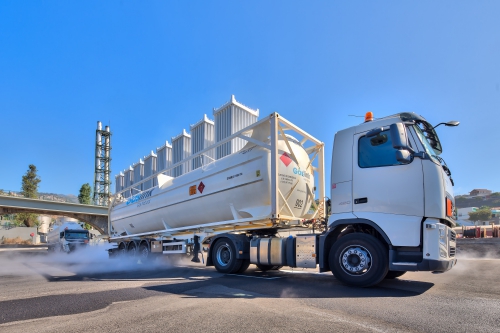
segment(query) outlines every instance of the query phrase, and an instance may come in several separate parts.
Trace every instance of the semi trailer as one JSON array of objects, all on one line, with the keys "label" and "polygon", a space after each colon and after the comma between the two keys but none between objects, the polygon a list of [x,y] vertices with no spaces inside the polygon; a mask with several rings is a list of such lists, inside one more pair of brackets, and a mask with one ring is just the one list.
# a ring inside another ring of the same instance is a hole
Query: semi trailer
[{"label": "semi trailer", "polygon": [[66,222],[59,226],[55,226],[47,235],[47,244],[49,252],[62,252],[69,253],[82,248],[88,246],[89,242],[89,231],[81,227],[78,223],[74,222]]},{"label": "semi trailer", "polygon": [[[206,264],[223,273],[242,273],[253,263],[262,271],[279,269],[283,266],[317,268],[322,272],[330,271],[344,284],[367,287],[411,271],[445,272],[455,266],[456,234],[451,228],[455,226],[453,184],[450,170],[440,155],[443,149],[434,127],[416,113],[401,113],[377,119],[369,111],[363,123],[335,133],[329,185],[325,184],[324,146],[322,142],[276,113],[272,114],[157,174],[147,178],[114,195],[109,207],[109,241],[115,245],[109,251],[109,257],[134,257],[144,262],[162,255],[191,254],[194,262],[199,262],[199,254],[207,253]],[[213,160],[213,152],[236,140],[243,140],[246,144],[238,152]],[[172,178],[170,171],[195,161],[198,167]],[[456,126],[459,122],[447,122],[447,126]],[[155,185],[150,188],[142,188],[148,182]],[[325,194],[327,186],[330,192],[329,199]]]}]

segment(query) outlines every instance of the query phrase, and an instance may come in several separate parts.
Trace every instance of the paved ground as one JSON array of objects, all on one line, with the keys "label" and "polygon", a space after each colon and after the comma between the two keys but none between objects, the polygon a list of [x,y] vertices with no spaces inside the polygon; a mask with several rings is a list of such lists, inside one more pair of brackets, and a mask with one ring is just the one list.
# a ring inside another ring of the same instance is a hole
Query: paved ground
[{"label": "paved ground", "polygon": [[245,275],[222,275],[213,269],[183,261],[172,263],[161,261],[152,266],[108,260],[103,249],[72,255],[47,255],[43,252],[10,251],[0,253],[0,332],[133,332],[255,332],[500,332],[500,259],[462,260],[451,272],[436,275],[429,273],[408,273],[399,279],[385,282],[374,288],[365,289],[342,286],[330,273],[317,274],[302,270],[261,273],[252,266]]}]

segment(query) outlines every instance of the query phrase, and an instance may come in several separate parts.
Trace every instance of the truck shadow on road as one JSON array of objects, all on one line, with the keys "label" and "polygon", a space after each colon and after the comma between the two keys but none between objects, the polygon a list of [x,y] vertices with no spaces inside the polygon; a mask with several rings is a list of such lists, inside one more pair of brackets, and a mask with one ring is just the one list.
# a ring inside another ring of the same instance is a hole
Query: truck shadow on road
[{"label": "truck shadow on road", "polygon": [[221,274],[211,268],[194,266],[174,267],[157,266],[153,267],[140,266],[126,267],[117,267],[107,270],[68,263],[64,265],[53,265],[60,270],[51,271],[27,264],[29,268],[45,278],[49,282],[75,282],[79,281],[112,282],[139,282],[145,285],[138,287],[148,291],[181,295],[185,297],[193,298],[343,298],[386,297],[413,297],[424,293],[433,287],[434,283],[407,280],[403,278],[384,281],[375,287],[367,288],[360,288],[345,286],[338,281],[330,274],[319,274],[300,271],[293,272],[285,271],[262,272],[255,268],[251,268],[243,274]]},{"label": "truck shadow on road", "polygon": [[332,276],[313,274],[289,274],[280,272],[264,273],[250,269],[246,275],[224,275],[218,278],[201,281],[188,281],[171,284],[148,286],[143,288],[153,291],[181,295],[188,298],[355,298],[378,297],[414,297],[424,293],[435,285],[432,283],[399,279],[385,281],[374,287],[368,288],[361,288],[346,286],[339,282]]}]

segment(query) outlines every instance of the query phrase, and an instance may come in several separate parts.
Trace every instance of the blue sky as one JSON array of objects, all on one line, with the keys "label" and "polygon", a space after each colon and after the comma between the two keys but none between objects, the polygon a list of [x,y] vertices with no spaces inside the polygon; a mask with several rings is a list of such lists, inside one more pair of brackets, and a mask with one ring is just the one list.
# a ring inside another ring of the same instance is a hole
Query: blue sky
[{"label": "blue sky", "polygon": [[1,138],[0,189],[20,190],[22,176],[30,164],[37,165],[41,179],[40,191],[77,195],[81,184],[93,181],[95,128],[98,120],[112,127],[112,177],[192,124],[235,95],[237,100],[253,108],[259,108],[262,116],[276,111],[326,143],[328,170],[334,132],[362,121],[347,115],[363,115],[367,110],[380,117],[404,111],[413,111],[436,123],[458,119],[462,124],[456,128],[438,127],[444,150],[443,155],[453,174],[456,194],[464,194],[477,187],[500,191],[498,146],[500,142],[500,1],[175,1],[6,1],[0,2],[0,110]]}]

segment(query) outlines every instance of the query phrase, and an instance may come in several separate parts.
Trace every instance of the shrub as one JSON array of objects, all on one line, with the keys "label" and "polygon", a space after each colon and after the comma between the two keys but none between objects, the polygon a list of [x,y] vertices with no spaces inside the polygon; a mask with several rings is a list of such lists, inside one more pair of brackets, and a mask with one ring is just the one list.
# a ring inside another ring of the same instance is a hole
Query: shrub
[{"label": "shrub", "polygon": [[30,239],[26,240],[22,240],[20,237],[12,238],[6,238],[2,237],[2,243],[5,244],[17,244],[26,245],[30,245],[32,244],[32,240]]}]

